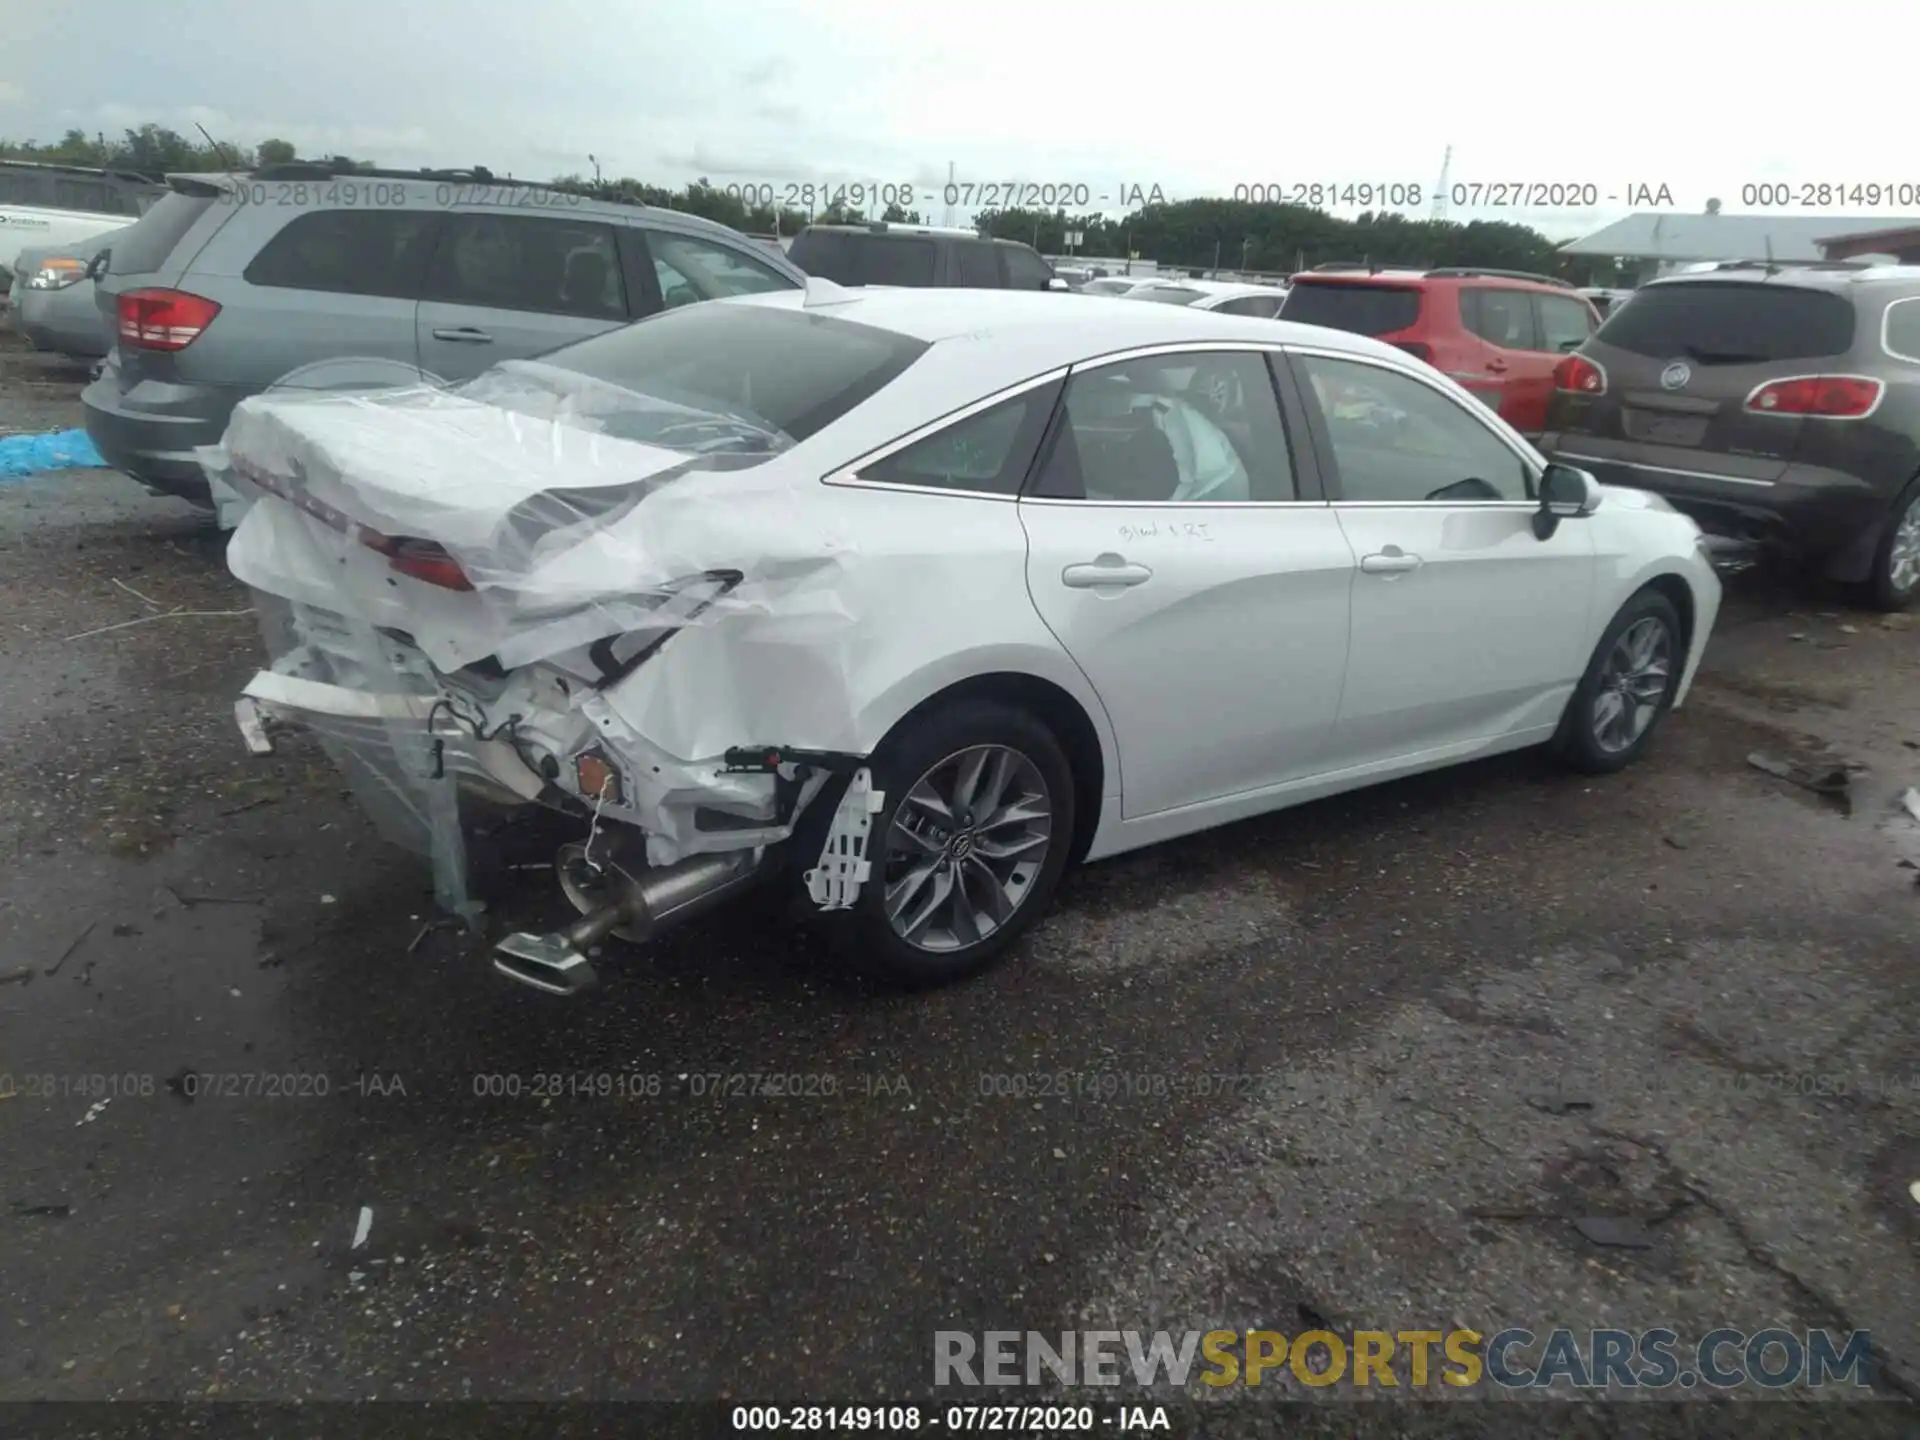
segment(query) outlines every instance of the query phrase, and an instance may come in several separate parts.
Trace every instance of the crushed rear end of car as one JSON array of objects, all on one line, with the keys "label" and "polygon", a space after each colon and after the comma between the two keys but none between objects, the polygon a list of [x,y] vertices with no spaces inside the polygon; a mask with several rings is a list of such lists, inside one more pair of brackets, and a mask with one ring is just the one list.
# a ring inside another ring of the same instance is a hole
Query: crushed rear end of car
[{"label": "crushed rear end of car", "polygon": [[[358,394],[292,393],[241,402],[222,443],[201,453],[212,480],[242,499],[228,564],[257,594],[272,662],[244,688],[235,715],[249,748],[269,754],[288,730],[316,736],[386,837],[430,859],[441,908],[474,924],[484,907],[469,877],[463,796],[570,816],[579,835],[556,858],[561,887],[582,918],[553,934],[513,934],[496,951],[496,969],[541,990],[573,994],[595,978],[585,952],[606,935],[638,942],[733,895],[760,877],[804,810],[836,775],[851,775],[861,756],[787,751],[793,738],[756,728],[781,723],[737,667],[781,664],[783,648],[806,647],[827,667],[843,662],[850,628],[833,584],[845,553],[779,459],[786,445],[740,421],[534,363],[504,365],[456,391],[424,386]],[[690,693],[641,697],[638,681],[661,650],[692,629],[727,626],[754,636],[674,675]],[[676,733],[731,737],[695,754],[660,743],[650,732],[662,710],[700,714]],[[788,628],[784,639],[764,637],[768,619]]]}]

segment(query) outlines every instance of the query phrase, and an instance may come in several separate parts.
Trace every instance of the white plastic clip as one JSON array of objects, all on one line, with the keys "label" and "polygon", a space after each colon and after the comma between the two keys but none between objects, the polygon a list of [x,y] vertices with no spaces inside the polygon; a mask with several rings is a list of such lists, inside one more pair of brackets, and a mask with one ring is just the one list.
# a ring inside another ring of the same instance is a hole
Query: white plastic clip
[{"label": "white plastic clip", "polygon": [[870,773],[864,767],[855,773],[837,807],[817,866],[805,873],[805,882],[815,903],[824,911],[849,909],[857,901],[861,886],[870,876],[871,862],[867,855],[872,819],[884,805],[884,793],[872,790]]}]

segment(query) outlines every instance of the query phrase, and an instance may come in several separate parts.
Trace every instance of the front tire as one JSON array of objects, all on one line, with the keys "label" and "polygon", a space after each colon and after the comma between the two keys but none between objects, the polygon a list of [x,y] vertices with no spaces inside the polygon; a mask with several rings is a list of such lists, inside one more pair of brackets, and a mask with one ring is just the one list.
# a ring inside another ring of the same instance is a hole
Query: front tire
[{"label": "front tire", "polygon": [[1580,773],[1609,775],[1639,759],[1670,707],[1683,670],[1686,656],[1679,617],[1671,601],[1650,588],[1631,597],[1604,632],[1564,715],[1553,745],[1563,762]]},{"label": "front tire", "polygon": [[1908,609],[1920,595],[1920,481],[1914,481],[1894,503],[1886,529],[1875,551],[1872,570],[1868,583],[1868,598],[1876,609],[1890,613]]},{"label": "front tire", "polygon": [[874,785],[885,797],[870,834],[871,872],[848,918],[848,938],[860,967],[888,981],[915,986],[943,984],[977,972],[993,962],[1045,908],[1066,865],[1075,827],[1075,793],[1070,767],[1053,733],[1027,712],[988,700],[965,700],[911,719],[884,742],[868,763]]}]

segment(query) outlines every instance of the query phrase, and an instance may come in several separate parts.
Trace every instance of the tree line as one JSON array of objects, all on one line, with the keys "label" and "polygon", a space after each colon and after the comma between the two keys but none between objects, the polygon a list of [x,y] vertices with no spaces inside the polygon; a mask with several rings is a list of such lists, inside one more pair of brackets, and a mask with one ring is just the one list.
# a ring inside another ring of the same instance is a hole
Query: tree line
[{"label": "tree line", "polygon": [[[1025,242],[1044,253],[1120,264],[1132,256],[1199,273],[1215,269],[1283,274],[1335,262],[1376,264],[1385,267],[1477,266],[1550,273],[1580,284],[1593,283],[1600,269],[1591,258],[1563,256],[1545,235],[1515,223],[1434,221],[1384,211],[1345,218],[1301,205],[1200,198],[1143,205],[1122,217],[1019,209],[981,210],[972,221],[983,234]],[[125,130],[117,140],[72,129],[51,144],[0,140],[0,157],[128,170],[158,176],[170,171],[246,170],[300,158],[291,143],[274,138],[251,144],[188,138],[170,129],[152,124]],[[574,173],[546,182],[584,196],[663,207],[696,214],[751,234],[790,236],[808,224],[865,223],[869,218],[899,223],[924,223],[918,212],[891,205],[875,216],[837,202],[812,212],[749,203],[738,193],[703,177],[682,188]],[[347,162],[374,169],[373,161]]]}]

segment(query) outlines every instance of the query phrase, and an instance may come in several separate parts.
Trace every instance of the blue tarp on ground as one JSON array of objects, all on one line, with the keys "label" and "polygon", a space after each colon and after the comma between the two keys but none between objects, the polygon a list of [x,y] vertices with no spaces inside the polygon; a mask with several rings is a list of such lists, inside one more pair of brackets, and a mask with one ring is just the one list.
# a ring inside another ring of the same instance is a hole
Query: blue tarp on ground
[{"label": "blue tarp on ground", "polygon": [[56,470],[78,468],[105,468],[106,464],[83,429],[74,429],[52,433],[0,436],[0,477],[25,477]]}]

